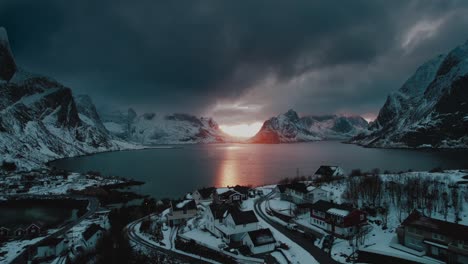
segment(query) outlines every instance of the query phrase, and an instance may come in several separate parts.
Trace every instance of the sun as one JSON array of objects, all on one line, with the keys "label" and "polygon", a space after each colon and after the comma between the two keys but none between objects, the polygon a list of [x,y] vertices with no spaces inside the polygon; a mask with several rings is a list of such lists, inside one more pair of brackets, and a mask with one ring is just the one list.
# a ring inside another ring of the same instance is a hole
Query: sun
[{"label": "sun", "polygon": [[246,124],[226,125],[220,125],[220,129],[231,136],[238,137],[246,138],[254,136],[260,129],[262,127],[262,123],[260,122],[253,122],[255,123]]}]

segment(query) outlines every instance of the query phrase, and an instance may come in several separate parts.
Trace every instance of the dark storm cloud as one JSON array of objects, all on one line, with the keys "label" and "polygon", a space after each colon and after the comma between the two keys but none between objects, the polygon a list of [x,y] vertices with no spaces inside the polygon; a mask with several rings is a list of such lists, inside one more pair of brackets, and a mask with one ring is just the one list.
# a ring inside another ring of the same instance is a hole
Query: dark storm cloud
[{"label": "dark storm cloud", "polygon": [[[224,103],[257,105],[255,118],[272,115],[291,107],[298,107],[301,112],[336,112],[341,110],[361,113],[378,110],[388,91],[398,88],[419,63],[458,44],[464,32],[450,29],[463,29],[468,25],[461,1],[292,1],[139,1],[135,4],[128,1],[1,1],[0,6],[0,24],[7,28],[14,52],[19,64],[30,70],[52,76],[70,86],[77,91],[91,94],[99,103],[129,105],[143,109],[170,112],[190,111],[197,114],[212,113],[222,118],[227,113],[236,120],[246,113],[244,107],[209,111]],[[436,21],[440,24],[434,32],[418,31],[412,35],[407,32],[421,21]],[[298,86],[297,78],[305,79]]]}]

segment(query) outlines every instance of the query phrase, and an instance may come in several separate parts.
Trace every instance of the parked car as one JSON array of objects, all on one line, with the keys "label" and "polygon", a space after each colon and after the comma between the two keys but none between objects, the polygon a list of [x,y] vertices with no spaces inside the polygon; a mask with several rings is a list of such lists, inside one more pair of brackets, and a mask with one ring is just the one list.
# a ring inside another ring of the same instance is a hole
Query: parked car
[{"label": "parked car", "polygon": [[224,243],[222,243],[218,245],[218,248],[220,249],[224,249],[228,246]]},{"label": "parked car", "polygon": [[297,224],[292,223],[288,223],[287,226],[288,229],[291,230],[298,230],[298,228]]}]

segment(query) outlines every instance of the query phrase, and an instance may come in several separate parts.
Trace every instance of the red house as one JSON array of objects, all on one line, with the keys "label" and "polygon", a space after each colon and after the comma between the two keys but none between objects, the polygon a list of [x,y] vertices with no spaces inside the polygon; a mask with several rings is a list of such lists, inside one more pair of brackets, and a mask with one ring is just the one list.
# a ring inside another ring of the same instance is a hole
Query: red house
[{"label": "red house", "polygon": [[341,237],[349,237],[354,235],[359,229],[363,225],[367,224],[367,216],[365,212],[352,207],[353,206],[342,204],[338,204],[322,200],[319,200],[311,206],[310,217],[311,215],[311,224],[327,231]]}]

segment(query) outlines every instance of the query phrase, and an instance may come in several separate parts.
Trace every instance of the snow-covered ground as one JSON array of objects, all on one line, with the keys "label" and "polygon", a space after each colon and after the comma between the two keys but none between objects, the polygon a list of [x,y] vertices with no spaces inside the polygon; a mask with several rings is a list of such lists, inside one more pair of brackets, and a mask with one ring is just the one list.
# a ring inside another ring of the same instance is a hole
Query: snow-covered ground
[{"label": "snow-covered ground", "polygon": [[[31,239],[27,239],[13,240],[5,242],[0,248],[0,263],[9,263],[22,253],[27,246],[32,245],[42,240],[48,236],[40,236],[42,237],[38,237]],[[56,229],[50,229],[49,231],[48,229],[48,234],[52,234],[52,233],[56,232]]]},{"label": "snow-covered ground", "polygon": [[[428,257],[419,257],[392,247],[396,242],[396,228],[400,225],[400,221],[397,208],[389,202],[388,208],[387,229],[383,229],[382,224],[378,225],[373,221],[377,220],[382,221],[383,216],[378,214],[374,217],[369,216],[369,226],[372,230],[366,236],[364,244],[359,245],[359,249],[374,252],[396,256],[410,260],[426,263],[440,263]],[[437,172],[433,173],[427,172],[408,172],[400,174],[381,174],[380,177],[385,182],[395,181],[396,179],[413,178],[420,177],[425,178],[429,177],[446,185],[462,181],[468,181],[464,177],[468,175],[468,171],[458,170],[449,170],[442,172]],[[337,203],[349,202],[343,197],[347,187],[346,180],[342,180],[323,184],[319,187],[329,192],[331,200]],[[346,257],[352,254],[355,249],[348,240],[336,238],[332,250],[332,257],[336,260],[342,263],[346,263]],[[309,217],[304,216],[303,218],[295,219],[296,223],[326,234],[325,230],[311,224]],[[463,207],[461,211],[459,224],[468,225],[468,207],[462,202]],[[280,202],[277,197],[264,204],[264,206],[269,206],[273,205],[281,209],[287,206],[286,202]],[[435,211],[430,217],[441,220],[445,220],[444,214]],[[453,211],[449,211],[447,215],[447,221],[453,222],[455,218]],[[287,223],[276,217],[268,215],[272,220],[283,225],[287,225]],[[317,240],[316,245],[320,247],[323,241]],[[405,212],[402,217],[403,221],[407,216]]]}]

